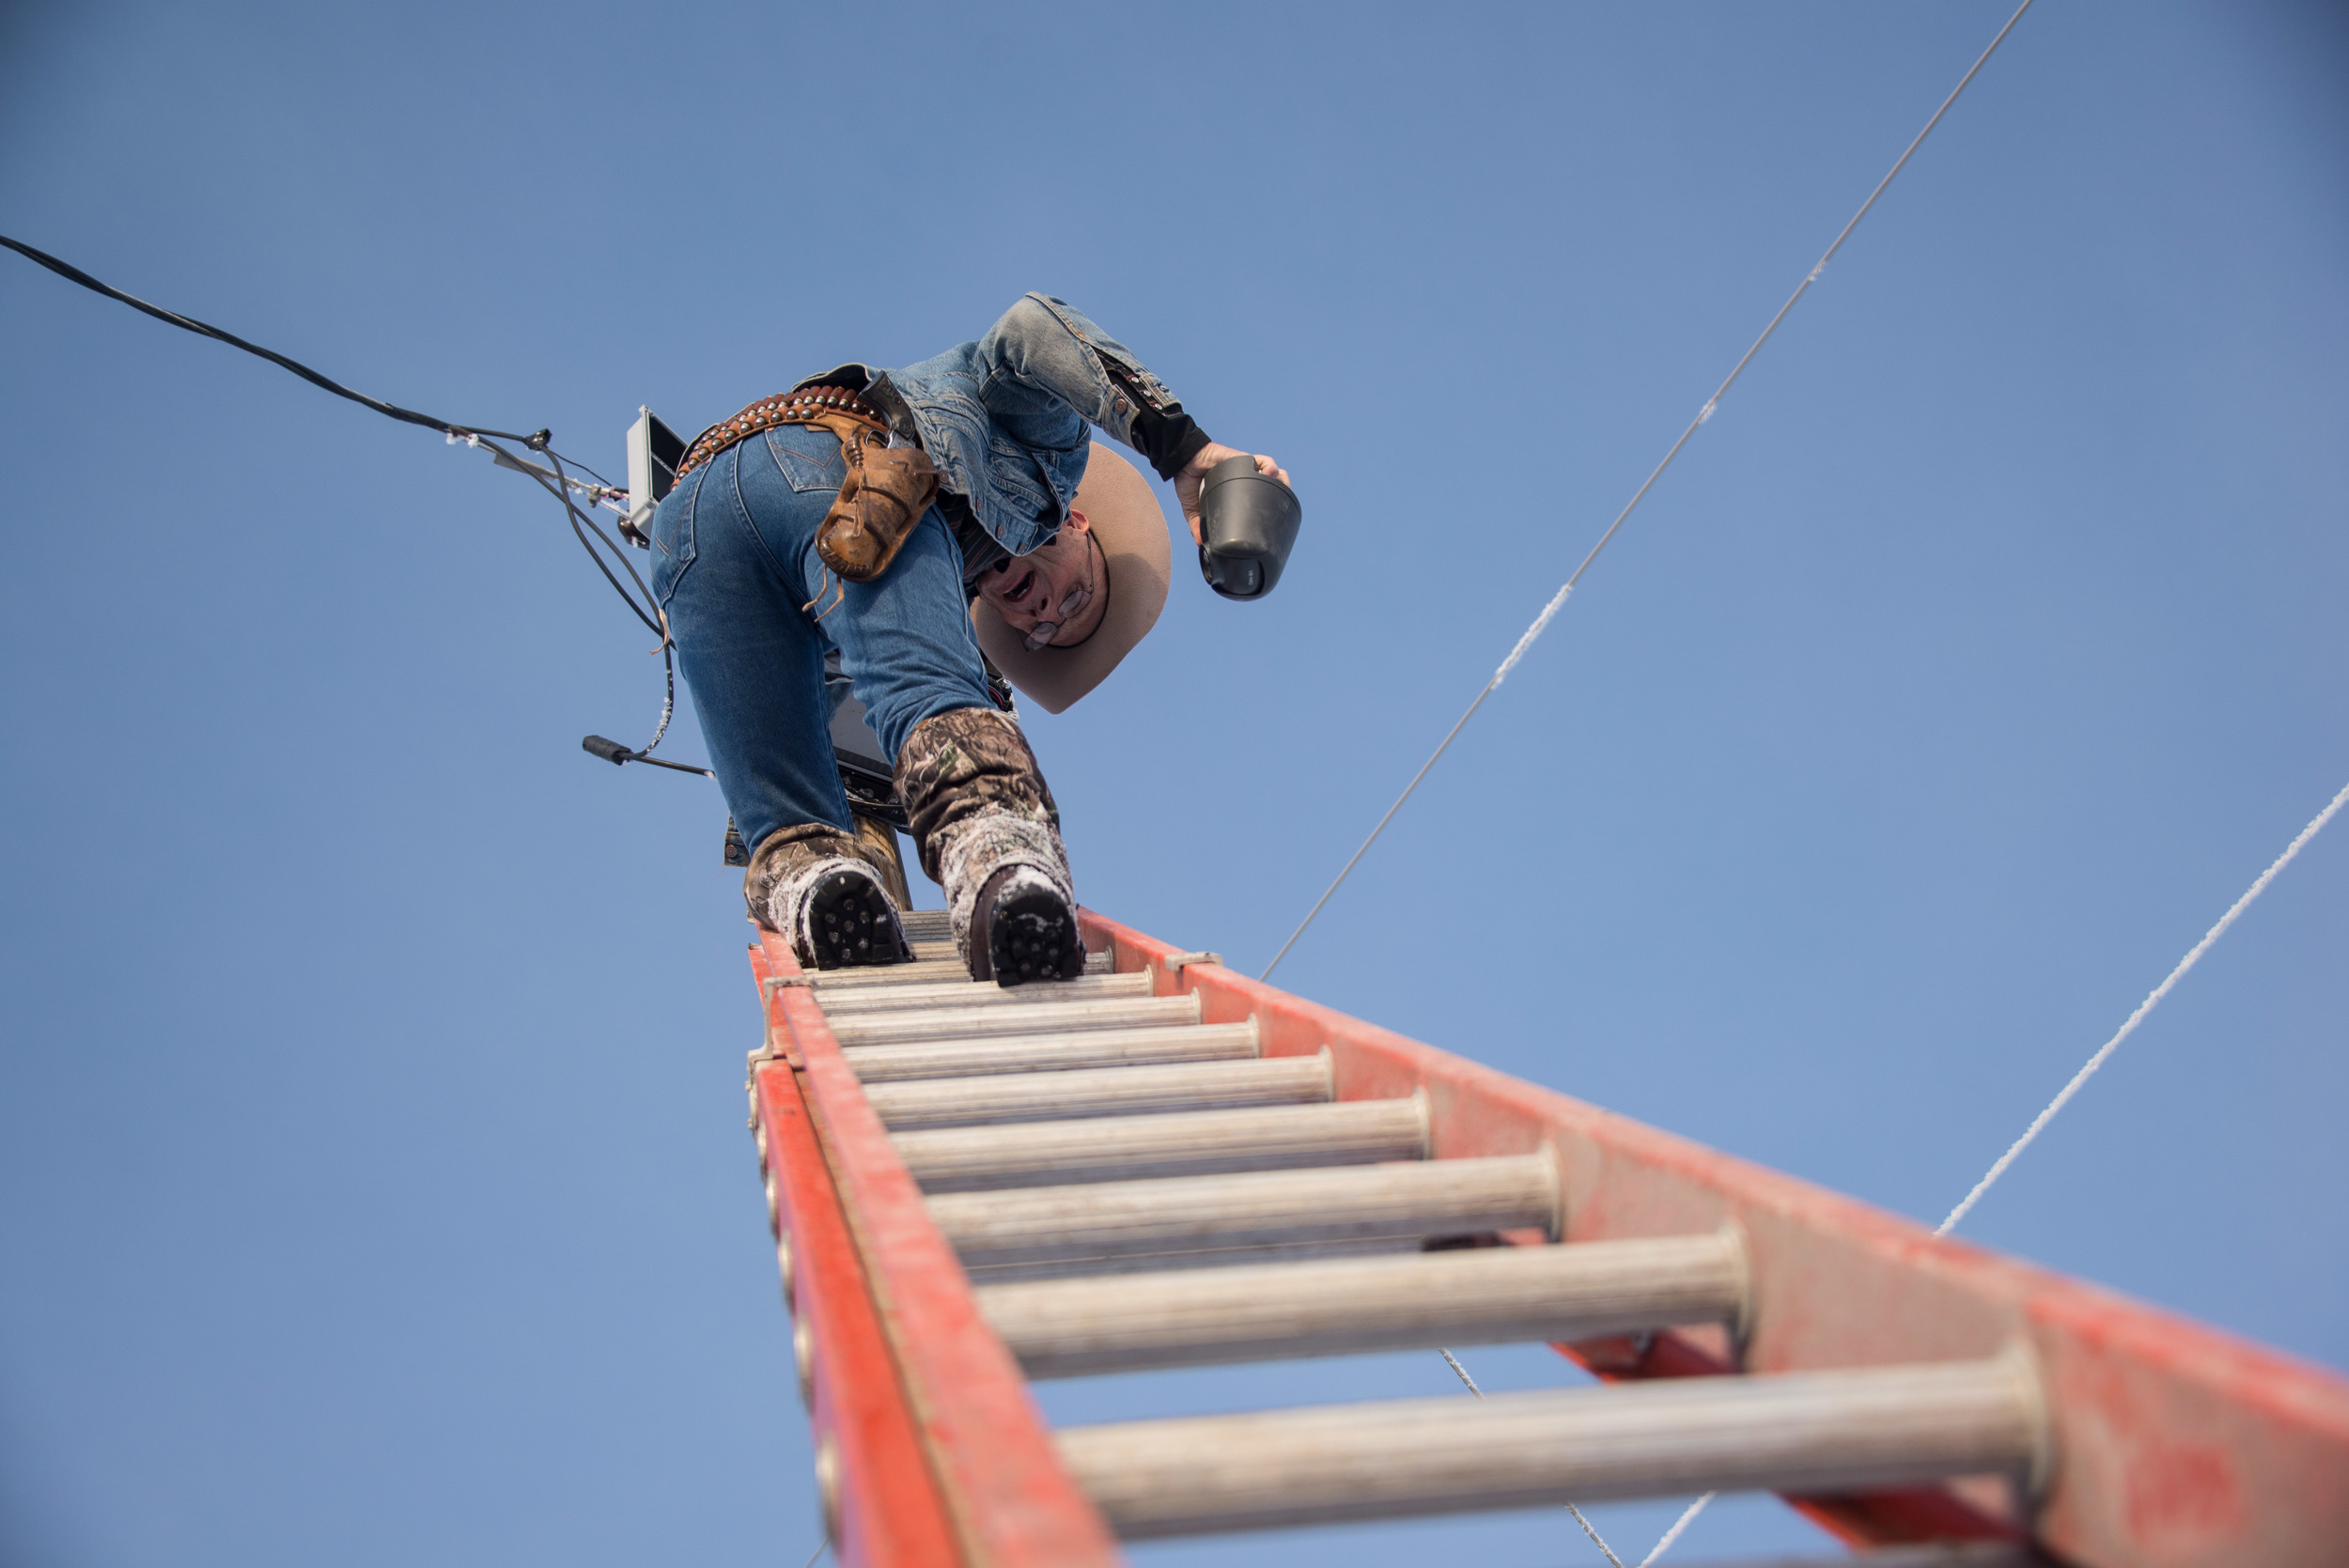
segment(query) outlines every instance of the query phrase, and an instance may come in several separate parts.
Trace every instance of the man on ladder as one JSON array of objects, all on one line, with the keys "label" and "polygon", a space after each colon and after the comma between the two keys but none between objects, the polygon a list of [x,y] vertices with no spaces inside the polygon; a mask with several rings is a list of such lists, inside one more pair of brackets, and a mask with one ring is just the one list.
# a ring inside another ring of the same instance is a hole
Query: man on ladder
[{"label": "man on ladder", "polygon": [[[1171,549],[1150,487],[1126,459],[1087,441],[1089,424],[1133,449],[1174,485],[1196,539],[1202,485],[1217,463],[1246,455],[1210,442],[1165,386],[1124,347],[1063,301],[1030,293],[980,338],[898,371],[850,364],[808,379],[706,431],[692,443],[652,520],[653,578],[729,809],[752,852],[744,887],[752,919],[786,937],[807,967],[892,963],[911,956],[889,892],[894,851],[857,833],[834,762],[824,667],[832,653],[894,767],[894,782],[925,871],[943,887],[956,940],[973,978],[1005,984],[1076,976],[1083,957],[1055,804],[1014,716],[989,688],[989,662],[1047,710],[1059,712],[1097,685],[1155,624],[1167,593]],[[1271,458],[1253,457],[1256,472],[1288,483]]]}]

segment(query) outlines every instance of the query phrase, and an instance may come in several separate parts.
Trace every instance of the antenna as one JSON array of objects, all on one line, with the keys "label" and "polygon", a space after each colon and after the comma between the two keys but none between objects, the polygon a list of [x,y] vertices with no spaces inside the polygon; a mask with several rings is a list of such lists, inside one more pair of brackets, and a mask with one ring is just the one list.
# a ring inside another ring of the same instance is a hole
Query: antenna
[{"label": "antenna", "polygon": [[630,511],[618,526],[623,536],[642,549],[650,547],[649,529],[656,505],[674,488],[677,467],[686,453],[686,443],[648,408],[640,406],[638,420],[629,429],[626,440]]}]

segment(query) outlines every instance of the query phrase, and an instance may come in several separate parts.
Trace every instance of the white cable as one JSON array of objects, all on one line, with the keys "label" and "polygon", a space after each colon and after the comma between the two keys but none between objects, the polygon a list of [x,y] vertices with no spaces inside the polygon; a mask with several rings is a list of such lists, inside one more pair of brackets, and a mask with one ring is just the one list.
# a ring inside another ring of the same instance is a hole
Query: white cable
[{"label": "white cable", "polygon": [[1613,1568],[1626,1568],[1621,1560],[1583,1514],[1572,1502],[1563,1505],[1590,1539],[1606,1557]]},{"label": "white cable", "polygon": [[1690,1504],[1641,1560],[1638,1568],[1648,1568],[1658,1560],[1718,1494],[1714,1492],[1707,1492],[1697,1498]]},{"label": "white cable", "polygon": [[[1450,731],[1258,978],[1268,978],[1486,698],[1503,682],[1563,607],[1582,576],[1700,427],[1710,421],[1720,400],[1799,299],[1819,279],[1829,261],[2034,1],[2024,0],[1697,414],[1585,558],[1522,636]],[[2118,1042],[2118,1035],[2059,1097],[1941,1228],[1945,1232],[2004,1169]],[[1717,1495],[1708,1492],[1692,1502],[1642,1560],[1640,1568],[1657,1562]],[[2349,795],[2347,788],[2205,939],[2204,948]],[[1615,1568],[1623,1568],[1621,1560],[1573,1504],[1565,1505]],[[1484,1395],[1458,1359],[1446,1348],[1443,1358],[1480,1400]],[[2202,951],[2199,947],[2170,978],[2184,971]],[[2138,1016],[2159,999],[2158,990]],[[2136,1025],[2134,1017],[2122,1036]]]},{"label": "white cable", "polygon": [[1473,701],[1257,978],[1267,980],[1487,697],[1497,689],[1550,623],[1579,581],[1673,461],[1699,427],[1708,422],[1732,386],[1797,303],[1822,274],[1825,268],[2034,1],[2024,0],[1736,364],[1526,632]]},{"label": "white cable", "polygon": [[1940,1224],[1934,1234],[1944,1236],[1960,1221],[2083,1085],[2293,859],[2349,800],[2349,784],[2344,786],[2127,1018],[2116,1034],[2096,1051]]},{"label": "white cable", "polygon": [[[1939,1225],[1934,1234],[1945,1235],[1958,1223],[2121,1044],[2280,872],[2349,800],[2349,784],[2344,786],[2132,1014],[2117,1032],[2083,1066]],[[1693,1503],[1641,1562],[1640,1568],[1655,1562],[1714,1497],[1709,1493]]]}]

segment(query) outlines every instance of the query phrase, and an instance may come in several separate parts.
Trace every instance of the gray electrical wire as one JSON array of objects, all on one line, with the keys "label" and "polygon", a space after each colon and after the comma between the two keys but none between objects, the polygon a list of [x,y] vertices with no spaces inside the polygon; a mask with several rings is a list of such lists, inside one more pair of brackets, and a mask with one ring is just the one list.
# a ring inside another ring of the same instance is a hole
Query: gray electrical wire
[{"label": "gray electrical wire", "polygon": [[2034,1],[2024,0],[1758,336],[1568,579],[1537,617],[1420,769],[1258,977],[1267,980],[1489,695],[1497,690],[1562,608],[1579,582],[1695,433],[1713,414],[1721,399],[1938,123]]},{"label": "gray electrical wire", "polygon": [[[1614,1568],[1626,1568],[1621,1560],[1576,1504],[1567,1500],[1563,1505]],[[1480,1387],[1465,1367],[1448,1348],[1440,1348],[1439,1353],[1459,1379],[1480,1402],[1486,1397]]]}]

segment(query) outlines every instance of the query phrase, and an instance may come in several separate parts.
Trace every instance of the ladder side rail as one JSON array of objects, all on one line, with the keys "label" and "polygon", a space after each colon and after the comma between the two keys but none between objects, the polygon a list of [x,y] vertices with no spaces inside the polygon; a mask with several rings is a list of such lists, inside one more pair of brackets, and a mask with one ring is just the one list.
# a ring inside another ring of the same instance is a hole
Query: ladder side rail
[{"label": "ladder side rail", "polygon": [[[1563,1177],[1564,1237],[1576,1241],[1695,1234],[1734,1223],[1750,1250],[1752,1308],[1741,1346],[1702,1330],[1665,1330],[1643,1342],[1561,1347],[1609,1379],[1725,1371],[1786,1372],[1984,1358],[2018,1342],[2033,1350],[2047,1399],[2053,1465],[2029,1521],[2037,1541],[2085,1568],[2181,1568],[2336,1562],[2349,1520],[2349,1379],[2234,1336],[1953,1238],[1875,1206],[1675,1136],[1275,990],[1218,965],[1166,966],[1179,950],[1086,910],[1087,945],[1115,952],[1114,970],[1151,971],[1158,993],[1197,992],[1205,1022],[1255,1021],[1267,1059],[1331,1051],[1339,1100],[1426,1094],[1437,1157],[1555,1152]],[[1962,1484],[1797,1503],[1852,1541],[1890,1545],[1934,1535],[2010,1531],[2026,1521],[1994,1488]]]},{"label": "ladder side rail", "polygon": [[[775,987],[772,1010],[801,1073],[816,1135],[838,1190],[841,1213],[863,1263],[871,1302],[960,1549],[953,1560],[981,1568],[1113,1568],[1124,1561],[1108,1526],[1062,1464],[1048,1428],[1014,1359],[982,1317],[961,1264],[927,1213],[922,1192],[897,1156],[814,997],[802,986]],[[778,977],[800,970],[786,943],[762,931],[765,969]]]},{"label": "ladder side rail", "polygon": [[772,1057],[755,1063],[752,1077],[754,1113],[770,1210],[793,1324],[793,1348],[817,1456],[817,1483],[828,1535],[838,1561],[852,1568],[919,1568],[957,1559],[957,1545],[832,1181],[804,1105],[798,1076],[788,1063]]}]

